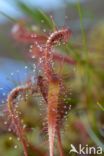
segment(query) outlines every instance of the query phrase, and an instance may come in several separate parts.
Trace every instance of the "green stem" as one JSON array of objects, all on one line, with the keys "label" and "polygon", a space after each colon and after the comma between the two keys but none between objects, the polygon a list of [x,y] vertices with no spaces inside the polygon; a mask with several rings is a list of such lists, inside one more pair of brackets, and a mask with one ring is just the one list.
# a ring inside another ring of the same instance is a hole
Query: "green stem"
[{"label": "green stem", "polygon": [[1,11],[0,12],[1,16],[2,15],[11,21],[11,22],[16,23],[18,21],[16,20],[5,13]]},{"label": "green stem", "polygon": [[86,42],[87,44],[86,37],[86,33],[84,29],[83,19],[81,7],[80,0],[79,1],[77,4],[77,8],[80,20],[80,23],[82,36],[83,47],[86,49],[87,49],[86,44],[87,46]]}]

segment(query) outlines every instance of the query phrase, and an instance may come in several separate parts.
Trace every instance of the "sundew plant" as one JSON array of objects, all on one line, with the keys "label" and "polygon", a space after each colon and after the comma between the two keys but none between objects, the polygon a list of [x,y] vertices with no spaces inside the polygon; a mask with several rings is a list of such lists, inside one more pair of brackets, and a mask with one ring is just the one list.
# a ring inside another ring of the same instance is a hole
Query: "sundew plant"
[{"label": "sundew plant", "polygon": [[[100,44],[104,38],[103,27],[97,26],[87,34],[84,27],[83,18],[84,18],[83,9],[79,1],[75,6],[79,20],[80,32],[75,39],[74,34],[73,27],[71,28],[66,24],[62,24],[65,26],[58,26],[57,21],[55,23],[54,16],[53,16],[44,12],[43,10],[29,7],[27,4],[19,1],[17,5],[27,17],[26,19],[21,19],[17,20],[7,15],[5,11],[0,13],[4,16],[12,23],[9,32],[9,36],[18,48],[15,47],[16,52],[16,56],[21,55],[21,46],[25,49],[22,54],[25,61],[24,70],[20,73],[21,69],[17,69],[11,73],[11,79],[14,84],[12,87],[8,85],[10,88],[7,93],[0,85],[1,101],[0,131],[1,139],[0,144],[1,148],[0,153],[1,156],[6,156],[7,154],[11,156],[71,156],[84,154],[89,155],[97,155],[99,154],[103,156],[104,146],[104,128],[103,126],[104,122],[103,117],[104,109],[103,105],[104,101],[103,80],[104,75],[103,72],[103,55],[104,45]],[[26,78],[22,77],[22,81],[16,78],[22,75],[28,70],[30,71],[26,74]],[[84,146],[84,148],[81,154],[81,152],[79,147]],[[65,19],[70,21],[66,15]],[[96,151],[99,147],[100,151]],[[91,151],[91,146],[93,150]]]}]

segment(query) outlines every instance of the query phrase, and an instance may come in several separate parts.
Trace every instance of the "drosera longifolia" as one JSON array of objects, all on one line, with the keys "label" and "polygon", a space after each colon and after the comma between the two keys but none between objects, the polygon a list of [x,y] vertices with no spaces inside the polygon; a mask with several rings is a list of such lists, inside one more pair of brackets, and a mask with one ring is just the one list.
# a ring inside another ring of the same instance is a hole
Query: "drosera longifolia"
[{"label": "drosera longifolia", "polygon": [[[22,41],[30,43],[32,43],[34,44],[30,46],[30,48],[29,52],[32,53],[32,59],[34,60],[37,56],[40,57],[38,61],[40,61],[38,63],[43,65],[43,68],[42,68],[44,75],[43,73],[43,78],[41,82],[41,83],[43,86],[40,85],[40,82],[37,84],[41,86],[40,89],[41,92],[43,97],[47,104],[47,119],[48,125],[49,145],[50,156],[53,156],[54,154],[54,139],[56,134],[57,134],[58,140],[58,144],[60,156],[61,156],[65,155],[63,153],[61,140],[60,131],[60,126],[57,125],[60,123],[58,123],[63,117],[59,109],[59,103],[60,93],[64,87],[63,81],[59,74],[55,73],[53,67],[53,61],[55,60],[59,60],[57,61],[63,60],[64,56],[63,57],[63,58],[58,56],[60,55],[53,53],[52,52],[53,46],[63,43],[63,44],[67,43],[70,38],[71,34],[71,30],[67,28],[63,28],[59,30],[57,30],[49,35],[49,37],[45,36],[40,36],[32,34],[30,36],[30,33],[25,29],[22,28],[24,27],[20,27],[17,25],[13,31],[12,30],[13,35],[16,40]],[[8,98],[9,104],[10,113],[15,113],[13,112],[12,111],[12,105],[13,99],[11,99],[10,97]],[[74,64],[76,62],[72,61],[71,63],[70,58],[68,61],[68,57],[65,57],[65,61],[70,64]],[[28,156],[26,155],[27,153],[26,148],[24,145],[22,137],[21,136],[21,141],[24,147],[24,152],[25,156]],[[38,49],[36,56],[33,54],[33,51],[34,47]],[[11,92],[10,96],[12,97],[12,93],[14,96],[16,91],[17,93],[17,88],[15,88],[13,92]],[[45,41],[43,48],[41,45],[41,40],[43,42]],[[44,85],[43,79],[44,81],[45,79],[47,85]],[[21,135],[21,131],[19,131],[20,134],[18,135]],[[22,89],[24,88],[19,87]],[[24,91],[26,89],[25,87]],[[14,99],[15,97],[15,96],[13,97]],[[64,113],[63,113],[64,115],[66,114]],[[30,85],[29,88],[30,90]],[[11,104],[10,102],[11,100]]]},{"label": "drosera longifolia", "polygon": [[48,91],[47,102],[48,106],[47,114],[48,122],[48,126],[49,144],[49,152],[50,156],[53,156],[54,154],[54,142],[55,134],[57,134],[58,140],[59,150],[60,156],[61,156],[65,155],[63,153],[61,140],[59,126],[57,129],[57,120],[59,116],[58,112],[59,98],[60,92],[63,85],[63,81],[62,80],[58,74],[54,72],[52,62],[53,62],[53,58],[52,49],[53,45],[60,44],[61,42],[65,44],[67,42],[71,35],[71,32],[68,28],[64,29],[58,30],[52,33],[49,37],[46,43],[46,46],[44,50],[44,65],[43,63],[44,69],[44,75],[47,80],[48,84]]}]

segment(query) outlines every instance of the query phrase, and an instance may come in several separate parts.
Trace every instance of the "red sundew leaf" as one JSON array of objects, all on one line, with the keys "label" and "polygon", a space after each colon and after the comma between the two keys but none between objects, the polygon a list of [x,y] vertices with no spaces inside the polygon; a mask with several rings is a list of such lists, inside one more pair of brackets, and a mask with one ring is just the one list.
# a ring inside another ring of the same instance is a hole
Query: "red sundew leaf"
[{"label": "red sundew leaf", "polygon": [[8,96],[7,101],[8,110],[9,116],[10,116],[12,121],[10,122],[12,122],[18,137],[19,137],[21,142],[23,146],[24,152],[24,156],[28,156],[27,143],[27,141],[25,135],[24,130],[22,125],[17,111],[15,107],[14,106],[14,101],[18,95],[20,93],[18,92],[23,92],[23,91],[28,89],[29,87],[30,86],[26,86],[24,87],[18,87],[12,90]]},{"label": "red sundew leaf", "polygon": [[[36,33],[32,32],[30,32],[22,25],[24,24],[18,24],[20,23],[16,24],[15,24],[12,29],[12,35],[14,39],[20,42],[27,43],[32,43],[30,44],[37,42],[35,43],[41,44],[45,44],[48,38],[46,35],[40,35]],[[63,55],[56,52],[54,52],[53,55],[53,60],[58,61],[56,62],[61,62],[69,64],[74,64],[76,63],[73,59],[68,56]],[[33,46],[32,53],[34,55],[36,56],[34,57],[38,57],[42,56],[42,52],[35,46]]]},{"label": "red sundew leaf", "polygon": [[39,87],[43,97],[45,100],[47,104],[48,89],[48,85],[46,80],[42,78],[44,77],[40,76],[38,78],[38,83],[37,83]]},{"label": "red sundew leaf", "polygon": [[71,58],[71,57],[60,54],[56,52],[54,52],[53,55],[53,60],[58,61],[56,62],[61,62],[71,65],[71,64],[74,65],[76,64],[76,61]]},{"label": "red sundew leaf", "polygon": [[23,92],[21,93],[27,92],[28,88],[30,90],[34,90],[30,92],[34,93],[32,92],[36,92],[38,91],[34,87],[33,88],[31,83],[25,83],[27,84],[23,86],[19,86],[13,89],[9,94],[7,99],[8,113],[8,114],[11,119],[10,129],[13,129],[14,130],[16,134],[19,138],[23,146],[24,154],[24,156],[29,156],[28,152],[29,148],[33,150],[35,154],[39,154],[41,156],[47,156],[47,154],[46,154],[36,147],[34,146],[30,143],[28,141],[25,135],[25,130],[27,129],[24,129],[22,124],[21,121],[21,120],[18,113],[19,113],[16,108],[15,106],[16,102],[15,104],[16,97],[20,94],[19,93]]},{"label": "red sundew leaf", "polygon": [[[40,90],[47,104],[47,115],[48,125],[49,145],[49,152],[50,156],[54,156],[54,142],[55,136],[56,134],[58,138],[58,142],[59,152],[60,156],[61,156],[65,155],[63,153],[61,140],[60,133],[60,127],[58,122],[58,118],[60,122],[62,120],[65,113],[65,109],[62,114],[61,111],[62,110],[65,103],[60,103],[59,101],[61,94],[60,94],[62,91],[61,87],[64,87],[62,80],[58,74],[54,73],[53,67],[52,65],[52,61],[55,60],[59,61],[59,62],[63,61],[68,64],[74,64],[76,63],[66,56],[64,56],[60,54],[52,53],[52,47],[57,44],[63,42],[61,43],[66,43],[69,39],[71,35],[71,30],[67,28],[64,28],[60,30],[58,30],[52,33],[49,37],[45,36],[38,35],[34,33],[33,35],[24,28],[19,25],[18,25],[13,29],[12,33],[14,38],[19,41],[27,43],[34,43],[34,45],[30,50],[31,54],[35,56],[38,58],[42,57],[44,58],[42,64],[43,67],[41,67],[43,70],[43,78],[41,77],[38,78],[38,85],[40,88]],[[10,107],[9,109],[12,116],[12,110],[11,105],[8,106]],[[25,150],[24,148],[24,152],[25,156],[27,156]],[[45,45],[44,46],[44,48],[42,47],[41,49],[41,44]],[[41,64],[40,61],[39,64]],[[67,106],[66,109],[68,109]],[[47,80],[46,82],[44,81]],[[21,131],[20,134],[21,136]],[[37,45],[38,43],[38,47]]]},{"label": "red sundew leaf", "polygon": [[55,134],[57,134],[58,138],[58,144],[60,155],[60,156],[64,156],[62,148],[60,133],[60,127],[58,126],[57,125],[58,118],[60,118],[60,112],[58,112],[59,100],[59,99],[61,88],[59,87],[63,86],[62,81],[59,75],[55,74],[53,68],[52,64],[53,58],[53,54],[51,50],[53,45],[57,44],[58,43],[62,42],[66,43],[69,39],[71,35],[71,33],[70,29],[66,29],[68,28],[64,29],[58,30],[51,34],[48,39],[46,43],[46,45],[44,51],[44,65],[43,63],[44,68],[44,72],[45,76],[48,80],[48,92],[47,101],[48,107],[47,114],[48,126],[49,144],[49,152],[50,156],[53,156],[54,154],[54,144]]},{"label": "red sundew leaf", "polygon": [[20,24],[18,23],[14,25],[11,32],[14,39],[20,42],[29,43],[34,43],[35,41],[39,43],[45,43],[47,39],[48,38],[44,35],[40,35],[36,33],[32,32],[30,32],[22,25],[24,24]]},{"label": "red sundew leaf", "polygon": [[59,127],[62,126],[65,116],[67,115],[71,108],[70,101],[69,103],[68,97],[70,100],[69,96],[70,96],[68,92],[70,91],[66,88],[65,87],[63,83],[63,87],[61,84],[60,90],[59,99],[58,110],[59,118],[58,125]]},{"label": "red sundew leaf", "polygon": [[55,74],[52,66],[53,56],[51,49],[53,45],[58,43],[63,42],[65,43],[70,38],[71,32],[69,29],[63,29],[55,32],[50,35],[46,43],[46,46],[44,50],[44,65],[43,63],[44,69],[44,74],[45,76],[48,80],[48,94],[47,101],[48,107],[47,114],[48,126],[49,144],[49,152],[50,156],[54,156],[54,144],[55,134],[59,135],[58,136],[58,140],[60,156],[63,156],[63,152],[62,147],[60,135],[60,127],[57,128],[57,123],[58,117],[60,117],[58,113],[59,96],[60,92],[60,87],[62,80],[61,80],[59,75]]},{"label": "red sundew leaf", "polygon": [[67,93],[64,88],[65,87],[60,87],[63,85],[61,84],[60,86],[60,80],[57,80],[57,83],[56,80],[54,81],[49,82],[49,86],[47,102],[48,106],[48,134],[50,137],[49,136],[49,141],[50,155],[52,155],[54,151],[53,149],[54,143],[54,139],[55,135],[57,135],[58,145],[60,156],[64,156],[63,151],[61,139],[60,133],[60,129],[63,123],[63,119],[70,109],[70,105],[66,103],[65,102],[66,93]]},{"label": "red sundew leaf", "polygon": [[[77,62],[70,57],[66,55],[61,54],[55,51],[53,53],[53,61],[55,61],[61,63],[61,62],[64,63],[71,65],[75,65],[76,63]],[[38,59],[43,56],[44,56],[44,51],[41,51],[38,47],[34,46],[32,46],[31,51],[31,55],[36,57]]]},{"label": "red sundew leaf", "polygon": [[54,140],[56,131],[57,121],[58,116],[57,112],[58,102],[59,89],[59,85],[58,83],[54,83],[50,82],[49,84],[48,99],[47,98],[48,102],[48,113],[47,111],[48,115],[47,113],[48,121],[48,128],[49,142],[50,156],[53,156],[54,152]]}]

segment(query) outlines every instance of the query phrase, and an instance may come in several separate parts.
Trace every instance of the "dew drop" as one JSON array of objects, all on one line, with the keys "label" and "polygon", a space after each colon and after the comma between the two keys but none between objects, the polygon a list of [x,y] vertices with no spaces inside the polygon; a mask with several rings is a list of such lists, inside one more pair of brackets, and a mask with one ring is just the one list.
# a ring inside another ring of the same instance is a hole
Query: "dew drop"
[{"label": "dew drop", "polygon": [[25,66],[25,69],[28,69],[28,66]]},{"label": "dew drop", "polygon": [[12,76],[15,74],[13,73],[9,74]]},{"label": "dew drop", "polygon": [[15,144],[14,149],[17,149],[19,147],[16,145]]},{"label": "dew drop", "polygon": [[18,136],[17,140],[20,141],[20,138]]},{"label": "dew drop", "polygon": [[7,121],[6,122],[5,120],[4,125],[7,125]]},{"label": "dew drop", "polygon": [[23,125],[23,129],[27,128],[26,127],[26,125]]},{"label": "dew drop", "polygon": [[3,99],[1,103],[4,104],[5,102]]},{"label": "dew drop", "polygon": [[10,142],[12,139],[12,137],[9,137]]},{"label": "dew drop", "polygon": [[36,56],[32,56],[32,59],[36,58],[34,57]]},{"label": "dew drop", "polygon": [[11,128],[9,128],[8,131],[11,132]]},{"label": "dew drop", "polygon": [[46,29],[43,29],[44,34],[46,31]]},{"label": "dew drop", "polygon": [[4,96],[6,96],[6,93],[1,94]]}]

